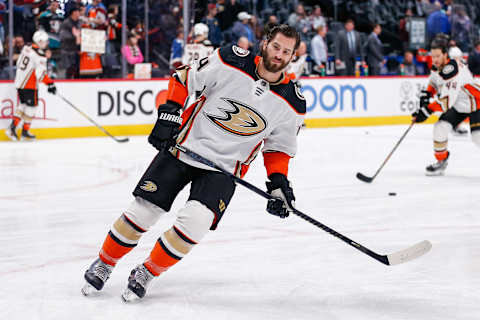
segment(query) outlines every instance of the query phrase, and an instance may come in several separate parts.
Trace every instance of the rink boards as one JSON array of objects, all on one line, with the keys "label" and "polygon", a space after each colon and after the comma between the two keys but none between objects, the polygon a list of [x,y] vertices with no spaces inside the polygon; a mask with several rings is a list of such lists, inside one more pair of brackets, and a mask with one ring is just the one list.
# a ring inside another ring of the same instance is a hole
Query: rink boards
[{"label": "rink boards", "polygon": [[[311,127],[329,127],[404,124],[409,123],[411,113],[418,107],[420,91],[427,86],[427,77],[395,77],[353,78],[349,77],[335,78],[301,78],[302,91],[307,103],[306,126]],[[129,80],[57,81],[57,87],[59,93],[114,135],[143,135],[149,133],[156,118],[155,106],[165,99],[168,79],[154,79],[152,80]],[[39,104],[37,114],[32,126],[32,131],[39,139],[101,136],[105,135],[80,114],[57,96],[47,93],[46,88],[42,85],[39,92]],[[14,109],[18,104],[17,94],[12,81],[0,82],[0,140],[7,140],[3,130],[9,125]],[[430,118],[429,122],[436,121]]]}]

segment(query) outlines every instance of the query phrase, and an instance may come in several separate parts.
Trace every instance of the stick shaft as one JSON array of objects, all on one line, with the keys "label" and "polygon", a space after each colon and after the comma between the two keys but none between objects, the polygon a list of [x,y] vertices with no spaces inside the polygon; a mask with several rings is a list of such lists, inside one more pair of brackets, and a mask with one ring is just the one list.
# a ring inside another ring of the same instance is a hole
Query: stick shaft
[{"label": "stick shaft", "polygon": [[[293,213],[308,222],[328,233],[334,236],[367,255],[386,265],[389,265],[388,258],[385,256],[380,255],[354,241],[307,215],[294,208]],[[176,145],[175,148],[184,153],[193,159],[208,166],[216,169],[229,176],[236,182],[242,185],[248,189],[269,200],[275,199],[273,196],[250,183],[240,178],[220,167],[211,161],[186,148],[182,146]]]}]

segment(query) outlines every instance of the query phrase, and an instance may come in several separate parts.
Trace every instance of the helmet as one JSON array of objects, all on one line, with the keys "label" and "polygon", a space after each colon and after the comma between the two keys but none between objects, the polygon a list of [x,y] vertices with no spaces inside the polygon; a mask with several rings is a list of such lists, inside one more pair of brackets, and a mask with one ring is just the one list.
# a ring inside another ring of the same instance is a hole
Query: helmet
[{"label": "helmet", "polygon": [[38,45],[41,49],[45,49],[48,45],[49,38],[47,33],[46,32],[42,30],[39,30],[35,32],[33,36],[33,42]]},{"label": "helmet", "polygon": [[193,32],[194,36],[196,36],[203,35],[208,36],[209,29],[207,25],[203,23],[198,23],[194,25]]}]

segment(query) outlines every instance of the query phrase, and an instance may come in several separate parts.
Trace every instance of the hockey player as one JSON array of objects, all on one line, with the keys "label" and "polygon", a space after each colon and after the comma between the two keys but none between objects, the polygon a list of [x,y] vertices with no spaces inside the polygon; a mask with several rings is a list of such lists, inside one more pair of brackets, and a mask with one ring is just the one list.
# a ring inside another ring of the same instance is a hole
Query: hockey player
[{"label": "hockey player", "polygon": [[[268,202],[267,211],[282,218],[287,217],[293,208],[295,198],[287,176],[289,159],[296,154],[296,138],[306,110],[306,103],[295,83],[289,80],[284,71],[293,57],[300,41],[298,33],[291,26],[279,25],[271,28],[262,46],[261,56],[255,56],[248,51],[235,46],[222,47],[195,65],[180,67],[170,79],[167,102],[159,107],[157,121],[148,139],[159,152],[140,180],[133,193],[135,199],[113,225],[104,242],[97,258],[85,273],[86,284],[81,291],[86,295],[101,289],[119,260],[136,246],[143,233],[149,230],[159,218],[169,211],[176,196],[187,184],[191,183],[190,195],[185,205],[178,213],[173,226],[161,235],[146,260],[131,271],[127,287],[121,296],[126,301],[143,298],[150,282],[177,263],[199,243],[209,230],[216,229],[234,193],[235,183],[230,177],[197,162],[170,146],[180,144],[214,161],[220,166],[240,177],[244,176],[249,166],[263,146],[262,150],[268,178],[267,189],[277,200]],[[186,96],[197,90],[202,91],[200,98],[180,115]]]},{"label": "hockey player", "polygon": [[53,81],[47,74],[47,59],[44,51],[48,45],[48,36],[45,31],[39,30],[34,33],[33,38],[33,44],[24,46],[17,61],[16,77],[14,82],[16,87],[20,103],[13,116],[12,123],[6,131],[6,135],[12,140],[19,140],[16,129],[22,120],[24,121],[21,136],[21,140],[34,140],[35,136],[29,132],[30,127],[37,110],[38,100],[38,89],[37,82],[40,81],[48,85],[48,92],[56,95],[56,88]]},{"label": "hockey player", "polygon": [[[480,86],[475,83],[472,74],[464,64],[459,60],[449,59],[448,54],[448,43],[445,39],[437,38],[432,41],[431,48],[431,53],[433,64],[428,87],[426,91],[422,91],[419,110],[412,114],[415,122],[423,122],[434,112],[443,112],[439,120],[434,126],[433,138],[434,152],[437,162],[426,167],[426,175],[443,175],[448,163],[448,159],[450,154],[447,148],[449,132],[467,117],[470,117],[470,126],[472,139],[475,144],[480,147]],[[435,96],[433,103],[429,101]]]}]

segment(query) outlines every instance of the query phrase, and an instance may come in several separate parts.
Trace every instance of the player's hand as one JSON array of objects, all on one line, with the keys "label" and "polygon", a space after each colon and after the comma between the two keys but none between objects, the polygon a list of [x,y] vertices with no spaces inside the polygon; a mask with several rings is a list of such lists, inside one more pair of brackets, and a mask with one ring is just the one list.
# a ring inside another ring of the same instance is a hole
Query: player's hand
[{"label": "player's hand", "polygon": [[52,94],[56,94],[57,89],[54,83],[52,83],[48,84],[48,86],[47,91]]},{"label": "player's hand", "polygon": [[420,96],[420,108],[424,107],[428,107],[428,106],[430,103],[430,98],[432,98],[432,93],[426,90],[422,90]]},{"label": "player's hand", "polygon": [[167,149],[175,144],[175,140],[182,122],[182,119],[180,115],[180,106],[173,103],[168,102],[164,104],[159,106],[158,111],[158,118],[154,127],[148,138],[148,142],[154,146],[157,150],[161,151]]},{"label": "player's hand", "polygon": [[276,198],[268,201],[267,206],[267,212],[273,215],[279,216],[280,218],[284,218],[288,217],[290,212],[294,211],[294,207],[295,197],[293,191],[288,180],[285,175],[278,173],[274,173],[269,176],[270,181],[266,181],[267,192]]},{"label": "player's hand", "polygon": [[422,90],[420,96],[420,105],[419,109],[412,114],[412,116],[413,120],[417,123],[419,123],[423,122],[428,119],[432,112],[429,107],[430,102],[430,98],[432,98],[432,96],[431,92],[424,90]]},{"label": "player's hand", "polygon": [[428,119],[432,112],[428,107],[421,107],[416,111],[412,114],[412,120],[416,122],[416,123],[420,123],[423,122]]}]

